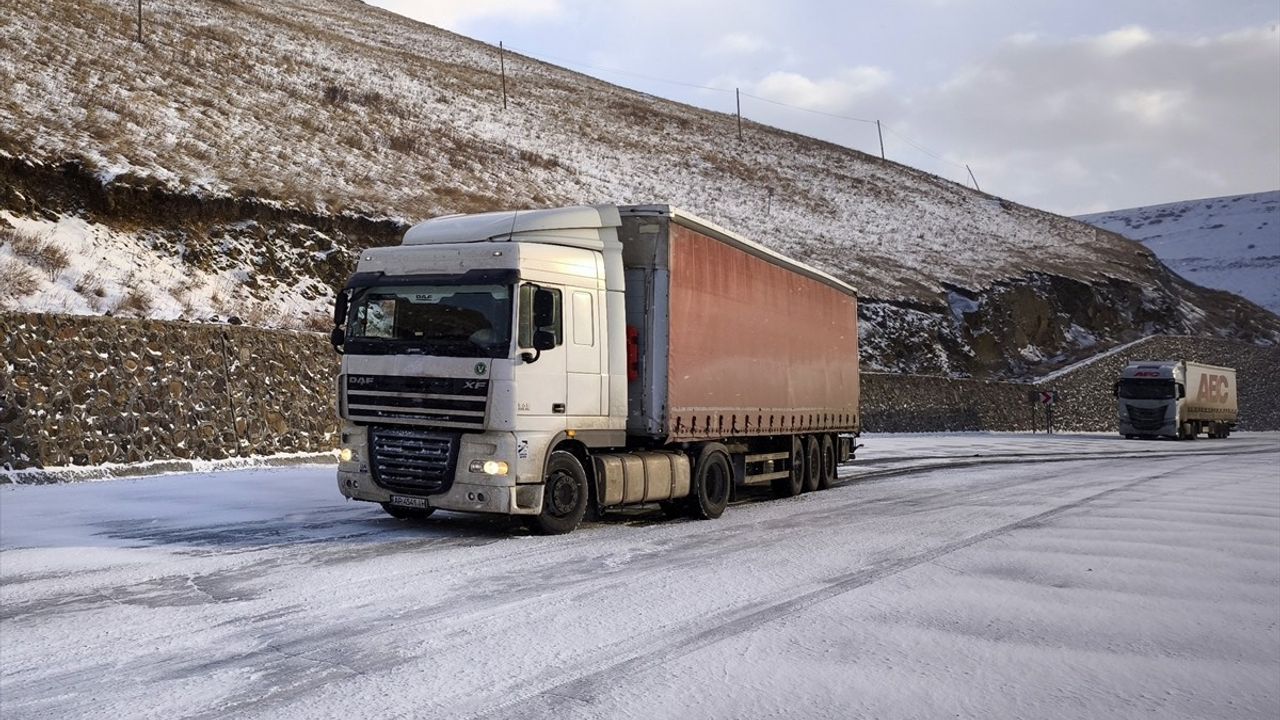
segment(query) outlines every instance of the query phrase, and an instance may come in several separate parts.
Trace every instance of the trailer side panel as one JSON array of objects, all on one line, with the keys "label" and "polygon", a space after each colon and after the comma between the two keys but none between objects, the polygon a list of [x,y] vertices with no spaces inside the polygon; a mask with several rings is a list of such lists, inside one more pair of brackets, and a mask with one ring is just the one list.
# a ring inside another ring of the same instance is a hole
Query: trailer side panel
[{"label": "trailer side panel", "polygon": [[673,222],[669,226],[669,355],[665,433],[671,441],[823,431],[855,431],[859,428],[857,297]]}]

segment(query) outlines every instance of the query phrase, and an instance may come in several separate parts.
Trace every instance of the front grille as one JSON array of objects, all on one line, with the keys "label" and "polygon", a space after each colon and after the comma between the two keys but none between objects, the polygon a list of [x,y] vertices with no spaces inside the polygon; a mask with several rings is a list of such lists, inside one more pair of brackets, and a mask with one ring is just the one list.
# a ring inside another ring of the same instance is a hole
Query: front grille
[{"label": "front grille", "polygon": [[1168,407],[1167,405],[1153,408],[1142,408],[1127,404],[1126,405],[1130,423],[1134,429],[1151,431],[1160,429],[1166,424],[1165,419]]},{"label": "front grille", "polygon": [[347,416],[354,421],[408,424],[459,430],[484,430],[489,382],[486,378],[475,380],[449,378],[362,375],[347,375],[344,391]]},{"label": "front grille", "polygon": [[385,488],[419,494],[435,494],[447,491],[451,485],[455,468],[459,438],[456,434],[434,433],[413,428],[372,426],[369,431],[370,465],[374,481]]}]

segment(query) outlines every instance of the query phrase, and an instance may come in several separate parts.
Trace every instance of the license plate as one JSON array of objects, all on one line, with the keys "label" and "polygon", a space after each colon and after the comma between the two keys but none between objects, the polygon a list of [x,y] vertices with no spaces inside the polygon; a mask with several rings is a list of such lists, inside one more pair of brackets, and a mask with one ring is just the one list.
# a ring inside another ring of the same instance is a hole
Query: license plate
[{"label": "license plate", "polygon": [[390,500],[390,504],[401,507],[416,508],[424,509],[428,507],[426,498],[422,498],[392,495]]}]

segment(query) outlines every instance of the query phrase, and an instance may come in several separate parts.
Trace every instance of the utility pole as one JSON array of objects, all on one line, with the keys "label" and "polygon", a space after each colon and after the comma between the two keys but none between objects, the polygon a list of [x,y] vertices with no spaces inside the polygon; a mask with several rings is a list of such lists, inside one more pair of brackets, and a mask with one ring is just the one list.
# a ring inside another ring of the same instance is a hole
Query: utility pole
[{"label": "utility pole", "polygon": [[505,61],[504,57],[505,53],[502,40],[499,44],[500,54],[500,66],[502,93],[502,99],[504,112],[507,108],[507,91],[505,75]]},{"label": "utility pole", "polygon": [[737,129],[739,142],[742,140],[742,119],[741,115],[740,92],[739,88],[735,88],[735,96],[737,112]]},{"label": "utility pole", "polygon": [[137,0],[137,43],[143,43],[142,28],[142,0]]},{"label": "utility pole", "polygon": [[975,177],[970,167],[966,164],[965,166],[969,173],[970,177],[974,184],[976,189],[980,192],[982,192]]},{"label": "utility pole", "polygon": [[882,129],[880,120],[878,118],[876,122],[882,160],[886,159],[884,146]]}]

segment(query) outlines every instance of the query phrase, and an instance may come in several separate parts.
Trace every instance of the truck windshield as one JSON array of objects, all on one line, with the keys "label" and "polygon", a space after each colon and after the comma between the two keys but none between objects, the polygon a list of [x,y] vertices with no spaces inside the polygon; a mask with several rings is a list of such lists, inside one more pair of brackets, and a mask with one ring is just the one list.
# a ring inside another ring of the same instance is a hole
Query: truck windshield
[{"label": "truck windshield", "polygon": [[1119,384],[1118,393],[1120,398],[1135,399],[1172,399],[1176,397],[1175,384],[1171,379],[1124,379]]},{"label": "truck windshield", "polygon": [[512,316],[511,285],[466,285],[424,284],[420,285],[377,286],[358,289],[351,298],[347,333],[348,352],[359,354],[423,354],[460,357],[508,357],[510,350]]}]

